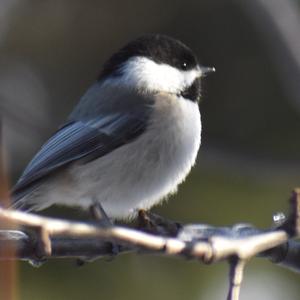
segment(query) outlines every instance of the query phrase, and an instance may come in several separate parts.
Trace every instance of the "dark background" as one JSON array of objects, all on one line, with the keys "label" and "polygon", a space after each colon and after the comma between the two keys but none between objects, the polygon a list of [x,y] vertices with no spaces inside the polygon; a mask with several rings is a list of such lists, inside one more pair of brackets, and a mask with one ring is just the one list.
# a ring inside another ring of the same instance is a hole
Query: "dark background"
[{"label": "dark background", "polygon": [[[87,88],[100,72],[102,64],[111,54],[130,40],[144,33],[156,32],[168,34],[183,41],[193,49],[203,65],[216,67],[217,72],[204,79],[200,106],[203,125],[202,143],[197,165],[177,194],[155,211],[170,218],[184,222],[199,222],[217,225],[229,225],[240,222],[248,222],[260,227],[272,225],[272,213],[287,210],[287,200],[292,189],[299,184],[300,118],[300,31],[299,2],[290,0],[250,0],[242,1],[204,0],[132,1],[2,0],[0,4],[0,111],[4,125],[4,145],[12,183],[17,179],[26,164],[41,145],[62,122]],[[174,299],[224,299],[227,287],[227,265],[205,266],[194,261],[184,261],[150,256],[124,255],[110,262],[104,260],[76,268],[74,261],[52,261],[37,270],[24,263],[20,263],[20,299]],[[247,267],[242,292],[242,299],[299,299],[299,276],[257,258]]]}]

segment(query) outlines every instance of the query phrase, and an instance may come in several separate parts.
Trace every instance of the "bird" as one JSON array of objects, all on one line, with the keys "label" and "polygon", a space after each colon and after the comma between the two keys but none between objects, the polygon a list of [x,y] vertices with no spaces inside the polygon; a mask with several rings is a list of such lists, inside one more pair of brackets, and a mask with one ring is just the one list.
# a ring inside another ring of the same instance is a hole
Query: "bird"
[{"label": "bird", "polygon": [[213,72],[214,68],[201,66],[192,50],[182,42],[169,36],[155,33],[143,35],[131,41],[114,54],[105,62],[97,79],[81,98],[65,122],[41,148],[28,165],[12,190],[12,208],[28,211],[39,211],[54,205],[73,207],[87,210],[96,202],[100,204],[107,216],[114,220],[129,220],[135,218],[139,210],[146,211],[176,192],[179,184],[183,182],[196,162],[197,155],[201,142],[201,120],[198,102],[201,94],[201,80],[208,72]]}]

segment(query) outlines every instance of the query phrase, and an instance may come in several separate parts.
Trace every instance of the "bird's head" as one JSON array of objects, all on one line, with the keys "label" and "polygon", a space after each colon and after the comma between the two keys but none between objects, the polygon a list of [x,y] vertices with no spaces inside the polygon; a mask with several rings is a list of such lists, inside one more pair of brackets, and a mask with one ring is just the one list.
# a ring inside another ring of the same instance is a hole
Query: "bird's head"
[{"label": "bird's head", "polygon": [[168,36],[157,34],[149,34],[141,37],[129,43],[113,55],[104,65],[102,72],[98,79],[103,82],[116,85],[127,88],[133,88],[148,93],[153,93],[162,92],[174,94],[180,97],[193,101],[198,101],[200,96],[200,79],[207,73],[214,71],[214,68],[206,68],[200,66],[192,50],[181,42]]}]

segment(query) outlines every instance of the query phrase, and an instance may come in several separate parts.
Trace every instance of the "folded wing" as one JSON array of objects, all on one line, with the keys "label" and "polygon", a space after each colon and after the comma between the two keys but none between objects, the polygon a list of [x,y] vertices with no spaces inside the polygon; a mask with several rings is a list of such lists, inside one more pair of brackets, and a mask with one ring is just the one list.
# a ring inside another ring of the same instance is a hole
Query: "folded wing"
[{"label": "folded wing", "polygon": [[112,113],[99,116],[90,120],[69,122],[63,127],[51,138],[46,143],[31,161],[20,178],[13,190],[13,201],[16,202],[39,185],[45,177],[60,168],[80,159],[84,163],[88,162],[101,157],[130,142],[139,136],[145,129],[147,124],[148,116],[147,110],[140,110],[142,111]]}]

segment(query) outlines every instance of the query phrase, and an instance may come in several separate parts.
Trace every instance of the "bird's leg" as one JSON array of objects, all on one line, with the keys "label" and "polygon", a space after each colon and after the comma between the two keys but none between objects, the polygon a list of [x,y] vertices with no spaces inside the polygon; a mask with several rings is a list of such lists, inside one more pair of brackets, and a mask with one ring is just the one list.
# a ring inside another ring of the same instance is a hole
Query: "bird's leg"
[{"label": "bird's leg", "polygon": [[[112,220],[108,217],[100,202],[96,200],[95,199],[89,209],[92,217],[101,227],[106,228],[112,227],[114,224]],[[119,249],[119,245],[118,245],[114,242],[108,242],[111,246],[111,250],[110,259],[116,256],[120,252]],[[102,256],[97,256],[93,257],[90,257],[82,259],[78,259],[77,261],[77,265],[80,266],[84,265],[87,262],[91,262],[96,260],[97,259],[102,258]]]},{"label": "bird's leg", "polygon": [[90,211],[92,218],[98,222],[104,227],[110,227],[114,225],[112,220],[108,217],[100,202],[96,200],[94,200],[92,205],[90,207]]},{"label": "bird's leg", "polygon": [[[100,202],[96,200],[95,199],[90,207],[89,206],[90,213],[92,217],[101,227],[105,228],[112,227],[114,224],[112,220],[108,217]],[[102,256],[96,256],[94,257],[89,257],[77,259],[76,262],[77,266],[83,266],[85,263],[94,261],[98,259],[104,257]],[[107,242],[110,244],[111,248],[111,254],[110,259],[117,255],[119,252],[119,245],[118,245],[114,242]]]}]

